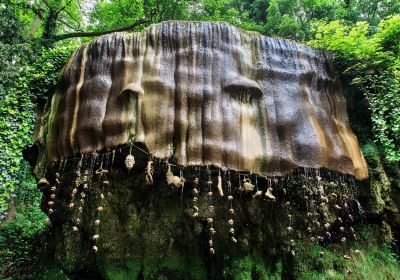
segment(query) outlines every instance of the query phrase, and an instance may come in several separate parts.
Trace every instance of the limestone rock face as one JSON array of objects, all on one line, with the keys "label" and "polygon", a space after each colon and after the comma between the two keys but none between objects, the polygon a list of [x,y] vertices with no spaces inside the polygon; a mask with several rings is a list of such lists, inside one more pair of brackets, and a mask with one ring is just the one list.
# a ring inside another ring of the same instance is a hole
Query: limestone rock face
[{"label": "limestone rock face", "polygon": [[280,39],[270,38],[240,30],[226,23],[188,22],[165,22],[150,27],[139,33],[128,34],[120,33],[103,36],[79,48],[72,56],[63,71],[59,86],[48,105],[41,122],[37,139],[45,148],[45,155],[50,160],[61,160],[79,153],[88,153],[132,142],[143,142],[150,153],[159,158],[174,158],[179,165],[200,165],[211,164],[230,169],[251,171],[270,176],[281,175],[298,167],[313,168],[323,167],[363,179],[369,175],[356,138],[349,127],[345,102],[340,83],[325,53],[297,43]]}]

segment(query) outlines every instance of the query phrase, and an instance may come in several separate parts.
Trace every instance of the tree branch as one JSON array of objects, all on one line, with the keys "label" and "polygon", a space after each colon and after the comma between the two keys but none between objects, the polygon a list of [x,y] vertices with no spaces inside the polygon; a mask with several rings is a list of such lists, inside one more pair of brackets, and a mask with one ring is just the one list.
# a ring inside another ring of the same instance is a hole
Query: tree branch
[{"label": "tree branch", "polygon": [[77,32],[82,32],[82,30],[78,28],[76,28],[69,24],[65,21],[62,19],[57,19],[57,20],[73,30]]},{"label": "tree branch", "polygon": [[68,10],[63,11],[72,19],[80,26],[80,22],[74,17],[72,15]]},{"label": "tree branch", "polygon": [[50,5],[46,0],[42,0],[44,3],[49,9],[50,10],[52,10],[52,7]]},{"label": "tree branch", "polygon": [[145,24],[151,22],[151,19],[145,20],[147,19],[142,19],[135,22],[130,25],[113,29],[99,31],[87,32],[76,32],[57,35],[56,35],[52,38],[56,41],[58,41],[71,38],[84,37],[94,37],[116,32],[127,31],[132,29],[143,24]]},{"label": "tree branch", "polygon": [[57,11],[55,13],[57,17],[58,17],[58,16],[62,11],[66,10],[67,7],[71,4],[72,0],[69,1]]}]

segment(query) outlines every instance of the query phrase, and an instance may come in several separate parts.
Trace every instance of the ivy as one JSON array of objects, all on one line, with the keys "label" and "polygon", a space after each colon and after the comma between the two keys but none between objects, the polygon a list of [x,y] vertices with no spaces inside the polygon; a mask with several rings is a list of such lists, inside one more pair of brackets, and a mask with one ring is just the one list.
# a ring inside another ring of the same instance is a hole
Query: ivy
[{"label": "ivy", "polygon": [[312,46],[332,51],[336,62],[344,69],[344,73],[352,78],[352,83],[362,90],[369,104],[375,139],[382,147],[388,162],[400,162],[400,156],[400,14],[381,20],[377,28],[372,28],[367,22],[358,22],[353,26],[349,26],[337,21],[326,23],[322,22],[317,25],[315,39],[309,42]]},{"label": "ivy", "polygon": [[18,74],[8,78],[6,86],[2,87],[7,90],[0,91],[0,199],[0,219],[7,209],[8,202],[17,187],[23,183],[20,178],[21,169],[22,153],[23,148],[32,143],[33,139],[32,135],[35,122],[36,110],[36,104],[38,100],[45,99],[56,83],[58,79],[58,75],[75,46],[68,47],[60,47],[46,50],[42,49],[32,63],[17,68],[21,69],[16,73]]}]

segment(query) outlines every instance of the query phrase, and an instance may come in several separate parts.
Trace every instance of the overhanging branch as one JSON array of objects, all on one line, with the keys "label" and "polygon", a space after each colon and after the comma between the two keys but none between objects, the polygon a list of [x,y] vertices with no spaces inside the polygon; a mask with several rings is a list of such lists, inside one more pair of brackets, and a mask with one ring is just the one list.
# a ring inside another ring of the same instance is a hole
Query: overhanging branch
[{"label": "overhanging branch", "polygon": [[99,31],[87,32],[81,31],[83,32],[75,32],[57,35],[56,35],[52,38],[56,41],[58,41],[71,38],[86,37],[92,37],[99,36],[111,33],[118,32],[127,31],[144,24],[151,22],[151,20],[142,19],[135,22],[130,25],[113,29]]}]

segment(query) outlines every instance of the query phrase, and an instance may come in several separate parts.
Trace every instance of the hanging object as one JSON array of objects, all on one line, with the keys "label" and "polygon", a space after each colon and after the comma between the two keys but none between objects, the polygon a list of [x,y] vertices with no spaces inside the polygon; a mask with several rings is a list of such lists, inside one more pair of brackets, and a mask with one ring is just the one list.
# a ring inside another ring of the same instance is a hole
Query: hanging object
[{"label": "hanging object", "polygon": [[108,170],[104,169],[101,167],[95,171],[96,175],[99,177],[106,176],[108,174]]},{"label": "hanging object", "polygon": [[129,155],[127,155],[124,162],[127,170],[130,171],[133,167],[135,164],[135,159],[133,155],[132,154],[132,148],[130,145]]},{"label": "hanging object", "polygon": [[224,195],[222,185],[222,179],[220,175],[220,173],[219,173],[217,181],[217,188],[220,196],[223,197]]},{"label": "hanging object", "polygon": [[265,195],[267,199],[268,200],[274,202],[276,202],[276,197],[272,194],[273,188],[271,187],[269,187],[266,192]]},{"label": "hanging object", "polygon": [[176,188],[183,188],[184,186],[185,179],[182,176],[180,177],[173,175],[172,171],[171,170],[171,166],[172,165],[168,164],[168,170],[166,174],[167,184]]},{"label": "hanging object", "polygon": [[84,174],[80,180],[83,185],[83,187],[80,193],[80,198],[78,202],[79,203],[78,212],[78,217],[76,221],[78,222],[76,222],[79,226],[80,220],[80,216],[83,211],[83,206],[85,203],[86,193],[84,192],[88,190],[89,174],[89,170],[85,169]]},{"label": "hanging object", "polygon": [[252,184],[250,179],[248,178],[244,178],[243,181],[242,186],[240,188],[241,191],[248,192],[252,192],[254,190],[255,186]]},{"label": "hanging object", "polygon": [[[213,235],[217,234],[216,233],[216,232],[213,225],[213,219],[210,217],[208,217],[207,220],[208,229],[209,237],[209,250],[210,254],[215,254],[215,250],[213,247]],[[211,172],[208,166],[207,167],[207,173],[208,177],[207,181],[208,191],[207,196],[210,201],[211,201],[213,196],[212,187]],[[213,205],[209,205],[208,209],[210,214],[211,215],[214,211],[214,207]]]},{"label": "hanging object", "polygon": [[193,218],[197,218],[199,215],[199,209],[197,205],[199,192],[198,185],[199,187],[199,179],[197,176],[194,180],[192,194],[193,192],[193,208],[194,212],[192,216]]},{"label": "hanging object", "polygon": [[50,185],[47,179],[46,178],[42,178],[38,181],[37,186],[41,191],[46,191],[49,187]]},{"label": "hanging object", "polygon": [[253,196],[253,198],[258,198],[262,196],[262,192],[263,191],[260,190],[256,191],[256,192]]},{"label": "hanging object", "polygon": [[209,245],[209,250],[210,254],[215,254],[215,249],[213,247],[213,234],[214,236],[216,232],[214,228],[213,227],[213,220],[212,218],[208,218],[207,221],[208,226],[209,238],[210,238],[208,243]]},{"label": "hanging object", "polygon": [[125,159],[125,165],[127,170],[130,171],[133,167],[135,164],[135,159],[133,155],[129,154]]},{"label": "hanging object", "polygon": [[255,184],[256,191],[254,195],[253,194],[253,199],[258,198],[260,198],[262,195],[262,191],[258,189],[258,182],[257,177],[256,175]]},{"label": "hanging object", "polygon": [[233,208],[233,203],[232,188],[230,180],[230,172],[228,175],[228,179],[227,183],[228,191],[229,194],[228,199],[230,207],[228,211],[229,215],[228,214],[229,219],[228,222],[229,228],[229,232],[231,239],[231,240],[233,243],[237,243],[237,239],[235,237],[235,232],[234,225],[233,216],[235,212]]},{"label": "hanging object", "polygon": [[[55,202],[57,186],[59,185],[60,181],[60,176],[58,172],[54,175],[56,175],[55,185],[50,188],[51,193],[50,197],[50,201],[48,201],[49,208],[48,210],[48,214],[50,215],[54,213],[53,206]],[[41,178],[43,179],[39,180],[38,185],[39,189],[43,190],[44,186],[46,186],[45,188],[47,189],[50,185],[46,179],[45,178]],[[46,217],[45,221],[47,224],[50,223],[50,219]]]},{"label": "hanging object", "polygon": [[150,186],[151,185],[153,184],[153,175],[154,171],[153,162],[152,160],[149,160],[147,164],[146,169],[145,177],[146,185]]},{"label": "hanging object", "polygon": [[295,246],[296,245],[294,240],[292,238],[289,242],[290,249],[288,250],[290,250],[290,254],[294,257],[296,255]]},{"label": "hanging object", "polygon": [[[79,228],[77,227],[81,224],[80,215],[81,213],[83,208],[84,200],[83,198],[86,196],[83,188],[81,193],[79,194],[79,190],[79,186],[82,184],[87,183],[88,172],[85,171],[83,175],[81,174],[81,170],[84,157],[83,155],[82,155],[77,167],[76,172],[75,170],[76,177],[74,181],[74,187],[71,193],[71,200],[69,206],[71,210],[73,218],[73,222],[74,224],[72,228],[73,232],[78,232]],[[81,199],[78,199],[78,195],[82,196],[81,197]],[[75,211],[76,208],[78,208],[78,212]]]},{"label": "hanging object", "polygon": [[[211,172],[207,166],[208,172],[207,170],[208,174],[208,179],[207,183],[209,190],[209,192],[207,194],[208,198],[211,200],[213,196],[212,187]],[[214,207],[213,205],[209,205],[208,209],[210,212],[214,212]]]},{"label": "hanging object", "polygon": [[[106,186],[107,188],[110,184],[110,182],[107,177],[109,173],[107,169],[103,169],[103,159],[100,166],[100,167],[96,172],[99,182],[101,182],[101,187],[99,197],[99,203],[96,209],[96,217],[94,223],[95,229],[95,233],[92,237],[94,244],[93,249],[96,253],[98,250],[97,244],[99,237],[100,239],[99,231],[99,227],[101,224],[101,213],[104,209],[102,205],[104,204],[105,195],[104,194]],[[108,163],[108,157],[107,159],[106,163],[107,161]]]}]

